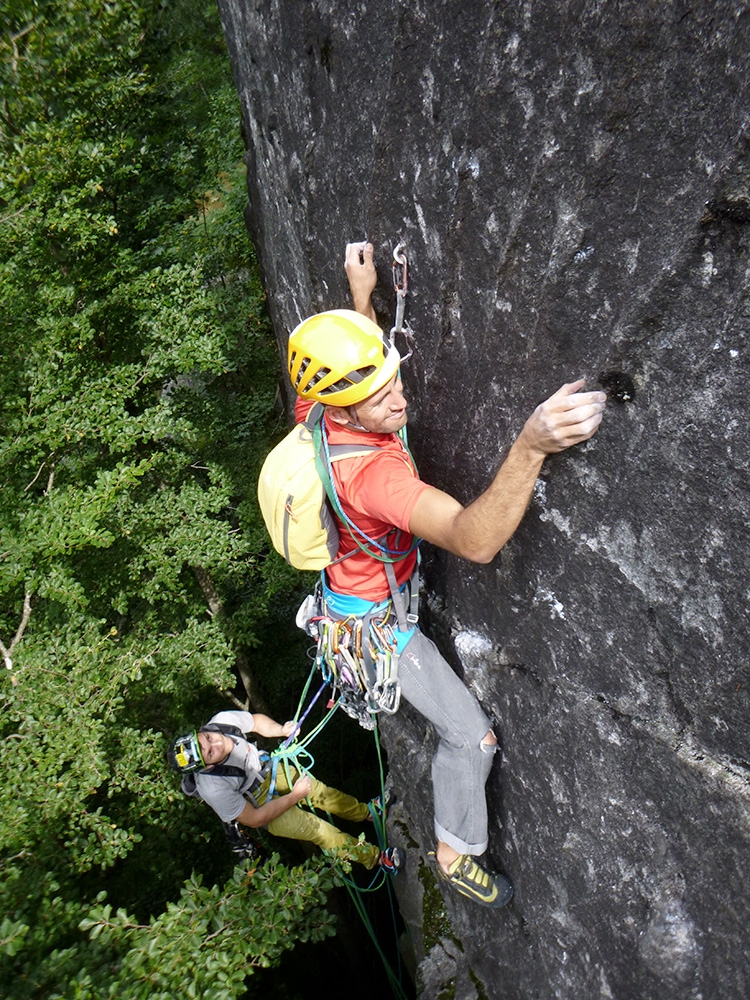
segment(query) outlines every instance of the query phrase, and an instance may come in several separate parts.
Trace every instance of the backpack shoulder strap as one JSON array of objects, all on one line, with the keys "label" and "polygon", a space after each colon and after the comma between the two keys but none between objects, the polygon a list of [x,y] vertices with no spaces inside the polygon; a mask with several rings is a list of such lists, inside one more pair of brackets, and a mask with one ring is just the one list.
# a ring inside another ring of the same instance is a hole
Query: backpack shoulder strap
[{"label": "backpack shoulder strap", "polygon": [[324,411],[324,405],[319,402],[315,402],[309,411],[307,416],[302,422],[303,426],[305,426],[312,435],[313,432],[316,425],[319,425],[322,419]]},{"label": "backpack shoulder strap", "polygon": [[243,778],[247,776],[245,769],[234,765],[216,764],[209,769],[201,770],[199,773],[206,776],[218,776],[239,777]]},{"label": "backpack shoulder strap", "polygon": [[[341,520],[345,521],[336,490],[328,470],[328,464],[326,460],[326,449],[324,445],[321,421],[313,427],[313,438],[316,470],[324,488],[327,497],[333,509]],[[327,453],[331,462],[350,457],[359,457],[378,450],[377,445],[339,444],[337,445],[327,445]]]},{"label": "backpack shoulder strap", "polygon": [[217,732],[232,736],[243,738],[246,736],[239,727],[230,724],[222,723],[209,723],[201,727],[200,726],[200,731]]},{"label": "backpack shoulder strap", "polygon": [[[316,468],[331,502],[335,503],[328,489],[330,481],[324,456],[322,419],[324,407],[322,403],[315,403],[303,425],[310,431],[313,441],[316,459]],[[378,446],[369,444],[353,444],[327,444],[327,449],[331,462],[342,458],[363,456],[378,450]]]},{"label": "backpack shoulder strap", "polygon": [[[344,524],[360,551],[382,563],[392,563],[406,558],[417,548],[421,540],[416,538],[409,549],[394,556],[388,555],[389,549],[380,543],[391,534],[390,530],[380,539],[371,539],[348,518],[343,511],[331,476],[328,470],[328,462],[334,460],[333,451],[334,447],[343,448],[353,447],[348,445],[333,446],[329,445],[320,422],[313,429],[313,437],[316,469],[332,508],[340,520]],[[376,444],[357,449],[356,453],[361,454],[378,450]],[[351,555],[358,550],[354,549],[347,555]],[[344,454],[337,457],[346,457]]]},{"label": "backpack shoulder strap", "polygon": [[223,776],[243,778],[247,776],[244,769],[233,765],[220,764],[213,767],[209,770],[202,770],[195,772],[190,772],[183,774],[181,781],[181,789],[183,793],[191,797],[202,798],[197,788],[196,778],[196,774],[219,777]]}]

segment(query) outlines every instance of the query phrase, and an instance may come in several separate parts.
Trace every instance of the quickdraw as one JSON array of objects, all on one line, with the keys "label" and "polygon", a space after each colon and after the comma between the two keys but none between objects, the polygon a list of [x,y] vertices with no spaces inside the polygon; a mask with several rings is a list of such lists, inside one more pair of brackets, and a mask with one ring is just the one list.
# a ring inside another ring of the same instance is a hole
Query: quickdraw
[{"label": "quickdraw", "polygon": [[394,290],[396,298],[396,310],[394,326],[391,328],[389,340],[393,346],[397,334],[402,334],[407,342],[408,352],[401,357],[402,362],[410,358],[413,352],[412,342],[413,332],[405,318],[406,297],[408,292],[408,263],[404,244],[400,241],[393,250],[392,274]]}]

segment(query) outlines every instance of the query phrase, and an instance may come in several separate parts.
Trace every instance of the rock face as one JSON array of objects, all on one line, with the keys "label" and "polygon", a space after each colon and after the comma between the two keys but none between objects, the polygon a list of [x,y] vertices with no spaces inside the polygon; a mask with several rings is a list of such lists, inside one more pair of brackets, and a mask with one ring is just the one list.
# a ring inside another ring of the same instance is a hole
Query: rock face
[{"label": "rock face", "polygon": [[566,381],[603,382],[613,396],[600,431],[591,442],[548,460],[523,524],[491,566],[475,566],[435,551],[425,552],[425,625],[499,724],[504,757],[491,776],[492,854],[517,885],[517,897],[506,910],[491,914],[453,895],[444,899],[450,923],[420,915],[423,898],[439,898],[425,858],[431,846],[430,733],[408,708],[384,727],[391,771],[402,802],[393,828],[409,842],[412,877],[401,880],[404,910],[414,922],[423,996],[435,997],[452,982],[457,996],[508,1000],[615,998],[619,1000],[742,1000],[750,995],[750,870],[748,602],[748,346],[750,245],[750,4],[723,0],[507,0],[219,0],[248,143],[249,228],[259,253],[279,342],[305,314],[348,304],[342,264],[345,242],[368,237],[375,245],[381,279],[375,300],[384,328],[392,324],[391,250],[403,240],[410,264],[407,316],[416,336],[416,353],[403,371],[411,406],[411,440],[423,478],[468,502],[485,486],[532,408]]}]

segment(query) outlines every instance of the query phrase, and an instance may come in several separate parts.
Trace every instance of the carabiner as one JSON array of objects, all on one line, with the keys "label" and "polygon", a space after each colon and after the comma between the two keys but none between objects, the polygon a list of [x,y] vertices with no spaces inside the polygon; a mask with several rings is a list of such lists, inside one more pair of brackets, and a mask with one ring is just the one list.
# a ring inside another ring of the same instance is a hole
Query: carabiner
[{"label": "carabiner", "polygon": [[405,250],[405,245],[400,241],[393,251],[393,263],[392,267],[394,290],[397,296],[401,298],[405,298],[408,288],[408,265]]}]

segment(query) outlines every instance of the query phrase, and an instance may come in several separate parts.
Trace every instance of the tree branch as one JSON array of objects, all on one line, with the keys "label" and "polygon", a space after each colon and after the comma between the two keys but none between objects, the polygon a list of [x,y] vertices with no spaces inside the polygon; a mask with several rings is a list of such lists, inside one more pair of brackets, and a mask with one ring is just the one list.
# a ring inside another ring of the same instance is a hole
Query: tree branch
[{"label": "tree branch", "polygon": [[223,604],[210,576],[204,568],[197,566],[193,566],[192,569],[195,577],[200,586],[209,607],[210,612],[213,618],[222,614],[224,610]]},{"label": "tree branch", "polygon": [[48,460],[44,460],[40,466],[34,478],[24,488],[24,492],[28,491],[34,484],[37,480],[41,474]]},{"label": "tree branch", "polygon": [[12,54],[11,65],[14,76],[18,76],[18,63],[20,59],[19,49],[16,42],[35,29],[40,22],[34,21],[18,32],[8,35]]},{"label": "tree branch", "polygon": [[[3,224],[22,214],[30,207],[28,203],[19,209],[0,219],[0,224]],[[0,114],[0,121],[4,121],[8,125],[12,124],[4,115]]]},{"label": "tree branch", "polygon": [[243,711],[250,711],[250,703],[249,698],[246,698],[245,702],[240,701],[233,692],[222,688],[222,693],[227,696],[230,701],[239,709]]},{"label": "tree branch", "polygon": [[15,635],[8,649],[0,639],[0,652],[4,659],[6,668],[9,670],[13,667],[12,656],[13,650],[22,638],[29,621],[31,612],[31,592],[26,590],[21,621]]},{"label": "tree branch", "polygon": [[[248,697],[248,703],[253,705],[255,711],[265,712],[266,708],[265,702],[256,690],[246,654],[235,648],[235,665]],[[192,571],[206,599],[211,617],[217,617],[224,614],[224,606],[209,574],[203,567],[191,566]]]}]

